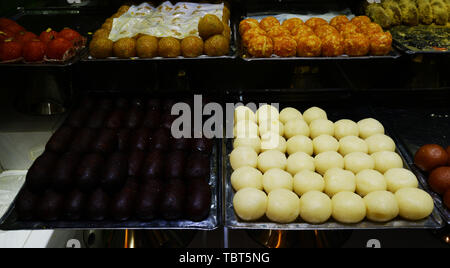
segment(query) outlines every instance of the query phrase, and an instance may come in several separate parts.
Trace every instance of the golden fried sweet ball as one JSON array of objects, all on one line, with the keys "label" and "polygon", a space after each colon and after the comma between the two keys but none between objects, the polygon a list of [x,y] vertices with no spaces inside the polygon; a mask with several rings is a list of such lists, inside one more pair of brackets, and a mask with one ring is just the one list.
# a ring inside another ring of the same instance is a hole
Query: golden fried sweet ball
[{"label": "golden fried sweet ball", "polygon": [[333,27],[329,25],[321,25],[315,28],[315,33],[318,37],[322,39],[329,35],[338,34],[340,33]]},{"label": "golden fried sweet ball", "polygon": [[225,23],[228,23],[230,21],[230,17],[231,13],[230,8],[225,4],[223,11],[222,21]]},{"label": "golden fried sweet ball", "polygon": [[311,35],[315,35],[313,29],[306,25],[301,25],[297,27],[291,32],[293,36],[297,38]]},{"label": "golden fried sweet ball", "polygon": [[110,34],[110,31],[107,30],[103,28],[102,28],[98,30],[94,33],[93,38],[108,38]]},{"label": "golden fried sweet ball", "polygon": [[297,43],[294,39],[294,38],[287,36],[281,36],[283,37],[278,37],[273,39],[274,47],[274,51],[273,53],[281,57],[292,57],[296,56],[297,52]]},{"label": "golden fried sweet ball", "polygon": [[392,47],[392,35],[388,32],[384,33],[377,33],[371,36],[370,37],[370,54],[372,55],[381,56],[386,55],[391,51]]},{"label": "golden fried sweet ball", "polygon": [[274,47],[272,39],[268,36],[260,35],[261,36],[257,36],[250,40],[248,50],[248,52],[251,56],[261,58],[267,58],[272,56]]},{"label": "golden fried sweet ball", "polygon": [[132,38],[122,38],[115,42],[113,48],[114,55],[115,57],[124,58],[128,58],[135,57],[136,55],[136,40]]},{"label": "golden fried sweet ball", "polygon": [[344,54],[344,38],[339,34],[335,34],[327,36],[326,37],[322,39],[322,55],[326,57],[335,57]]},{"label": "golden fried sweet ball", "polygon": [[260,35],[266,36],[267,34],[264,30],[258,27],[256,28],[252,28],[250,29],[243,35],[242,40],[244,47],[248,47],[250,40],[257,36],[261,36]]},{"label": "golden fried sweet ball", "polygon": [[222,35],[228,39],[229,42],[231,39],[231,30],[230,26],[226,23],[222,24],[224,25],[224,32],[223,30]]},{"label": "golden fried sweet ball", "polygon": [[180,41],[172,37],[163,37],[165,38],[160,39],[158,45],[158,52],[159,56],[167,58],[175,58],[181,55],[181,46]]},{"label": "golden fried sweet ball", "polygon": [[223,23],[216,15],[208,14],[204,16],[204,17],[200,19],[198,26],[199,35],[205,40],[212,36],[219,34],[223,34],[222,33],[224,29]]},{"label": "golden fried sweet ball", "polygon": [[130,6],[126,5],[124,5],[120,7],[118,11],[119,12],[123,12],[124,13],[128,12],[128,11],[130,8]]},{"label": "golden fried sweet ball", "polygon": [[321,18],[310,18],[304,23],[308,26],[314,30],[319,26],[323,25],[327,25],[328,23],[327,21]]},{"label": "golden fried sweet ball", "polygon": [[194,58],[199,56],[203,54],[204,47],[204,43],[202,39],[198,37],[194,36],[189,36],[184,39],[181,43],[181,45],[182,55],[187,58]]},{"label": "golden fried sweet ball", "polygon": [[101,37],[97,37],[92,40],[89,47],[91,56],[98,59],[102,59],[107,58],[113,56],[113,50],[114,42],[107,38]]},{"label": "golden fried sweet ball", "polygon": [[370,49],[370,43],[368,37],[367,38],[365,34],[356,33],[358,34],[353,34],[346,37],[344,41],[344,53],[348,55],[349,56],[364,56],[368,54]]},{"label": "golden fried sweet ball", "polygon": [[342,15],[338,16],[337,16],[332,19],[331,18],[330,25],[336,28],[337,30],[339,25],[349,23],[350,21],[346,16]]},{"label": "golden fried sweet ball", "polygon": [[368,23],[370,24],[365,24],[361,25],[360,32],[366,35],[372,35],[376,33],[382,33],[383,31],[382,27],[379,24],[375,23]]},{"label": "golden fried sweet ball", "polygon": [[205,42],[204,47],[204,51],[207,55],[212,57],[215,56],[223,56],[228,54],[229,52],[230,47],[228,39],[223,36],[224,35],[218,34],[220,35],[215,35],[207,40]]},{"label": "golden fried sweet ball", "polygon": [[272,27],[267,33],[268,36],[272,38],[282,37],[285,36],[289,36],[291,35],[290,31],[285,28],[281,26],[274,26],[276,27]]},{"label": "golden fried sweet ball", "polygon": [[152,58],[158,56],[158,40],[156,37],[152,36],[145,35],[138,38],[136,44],[136,49],[138,57],[143,58]]},{"label": "golden fried sweet ball", "polygon": [[370,18],[366,16],[357,16],[351,19],[351,23],[352,23],[358,27],[358,29],[359,27],[360,29],[363,24],[368,24],[372,22]]},{"label": "golden fried sweet ball", "polygon": [[291,32],[297,27],[304,24],[304,22],[299,18],[292,18],[285,20],[282,24],[282,26],[289,30]]},{"label": "golden fried sweet ball", "polygon": [[276,26],[281,26],[280,22],[274,17],[271,16],[263,18],[260,22],[260,28],[261,28],[267,32],[272,28]]},{"label": "golden fried sweet ball", "polygon": [[297,56],[302,57],[317,57],[321,55],[322,49],[322,42],[320,38],[318,36],[314,35],[310,35],[308,36],[304,36],[297,39]]},{"label": "golden fried sweet ball", "polygon": [[113,26],[113,21],[111,19],[107,19],[104,24],[103,24],[101,28],[105,29],[109,31],[111,31]]},{"label": "golden fried sweet ball", "polygon": [[239,25],[239,31],[241,36],[243,36],[245,33],[246,32],[252,28],[259,28],[259,23],[256,19],[250,18],[249,18],[241,21]]},{"label": "golden fried sweet ball", "polygon": [[360,32],[358,27],[355,25],[351,23],[347,23],[340,26],[340,33],[344,38],[349,35],[355,34]]}]

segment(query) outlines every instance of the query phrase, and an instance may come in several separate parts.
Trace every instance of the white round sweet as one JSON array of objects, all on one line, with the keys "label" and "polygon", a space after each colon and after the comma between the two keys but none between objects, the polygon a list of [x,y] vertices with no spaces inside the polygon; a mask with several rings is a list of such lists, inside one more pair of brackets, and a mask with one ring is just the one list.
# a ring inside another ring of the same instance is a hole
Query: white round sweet
[{"label": "white round sweet", "polygon": [[339,168],[343,169],[344,167],[344,160],[342,156],[338,153],[333,151],[328,151],[330,152],[324,152],[319,154],[315,156],[314,162],[316,170],[319,174],[323,175],[327,172],[326,171],[332,168]]},{"label": "white round sweet", "polygon": [[235,191],[238,191],[244,188],[254,188],[259,190],[263,190],[263,174],[258,170],[255,168],[246,166],[237,169],[233,172],[230,179],[231,181],[232,186]]},{"label": "white round sweet", "polygon": [[267,195],[263,191],[253,188],[244,188],[239,191],[234,195],[233,202],[234,209],[238,217],[246,221],[253,221],[258,219],[264,216],[266,212],[268,203],[268,199]]},{"label": "white round sweet", "polygon": [[303,119],[309,124],[315,120],[320,119],[328,119],[327,114],[324,110],[318,107],[312,107],[308,109],[303,113]]},{"label": "white round sweet", "polygon": [[356,136],[346,136],[339,140],[339,153],[344,156],[350,153],[355,152],[359,152],[368,153],[368,147],[365,141]]},{"label": "white round sweet", "polygon": [[314,154],[317,155],[321,153],[326,152],[332,151],[337,152],[339,148],[339,142],[333,137],[329,135],[321,135],[313,139]]},{"label": "white round sweet", "polygon": [[253,148],[257,154],[259,154],[261,150],[261,141],[259,137],[243,137],[241,138],[235,138],[233,142],[233,147],[234,149],[240,147],[245,146]]},{"label": "white round sweet", "polygon": [[385,191],[387,188],[387,186],[385,178],[381,173],[375,170],[369,169],[365,170],[363,170],[356,174],[356,191],[359,195],[363,197],[372,192],[377,191]]},{"label": "white round sweet", "polygon": [[265,134],[265,133],[272,132],[282,136],[284,135],[284,124],[277,120],[266,120],[268,121],[263,121],[259,123],[259,132],[261,136]]},{"label": "white round sweet", "polygon": [[359,129],[358,125],[354,121],[346,119],[343,119],[336,122],[335,123],[335,137],[339,140],[347,136],[359,136]]},{"label": "white round sweet", "polygon": [[384,126],[377,120],[372,118],[368,118],[361,120],[357,123],[359,128],[359,133],[361,138],[365,139],[373,135],[378,134],[384,134],[385,132]]},{"label": "white round sweet", "polygon": [[237,138],[241,138],[250,137],[254,138],[259,136],[259,128],[257,124],[255,122],[247,120],[245,120],[237,122],[234,128],[234,137]]},{"label": "white round sweet", "polygon": [[255,114],[249,107],[245,106],[239,106],[235,108],[234,119],[234,124],[235,124],[240,121],[248,120],[256,123],[256,116]]},{"label": "white round sweet", "polygon": [[325,119],[319,119],[312,121],[310,124],[310,135],[312,139],[313,139],[321,135],[327,135],[334,136],[334,124],[332,121]]},{"label": "white round sweet", "polygon": [[432,212],[434,208],[433,200],[429,194],[422,190],[417,188],[402,188],[395,193],[396,200],[399,206],[399,215],[405,219],[414,221],[423,219],[429,216]]},{"label": "white round sweet", "polygon": [[387,189],[392,192],[394,193],[403,188],[417,188],[418,186],[418,180],[416,176],[409,170],[402,168],[393,168],[388,170],[387,170],[384,175],[385,178],[387,183]]},{"label": "white round sweet", "polygon": [[293,189],[293,178],[290,173],[287,172],[283,170],[277,168],[273,168],[265,172],[262,179],[265,192],[269,194],[272,191],[278,189],[286,189],[292,191]]},{"label": "white round sweet", "polygon": [[361,171],[367,169],[374,169],[375,166],[375,162],[373,158],[369,155],[365,153],[361,152],[354,152],[348,154],[344,157],[344,161],[345,169],[350,171],[356,174]]},{"label": "white round sweet", "polygon": [[297,152],[304,152],[309,155],[312,155],[313,153],[314,146],[312,141],[309,137],[301,135],[296,135],[298,136],[291,137],[287,142],[287,151],[289,155],[293,154]]},{"label": "white round sweet", "polygon": [[394,194],[388,191],[375,191],[370,193],[363,198],[366,205],[367,215],[366,215],[369,220],[377,222],[386,222],[391,220],[398,216],[399,212],[399,207],[396,198]]},{"label": "white round sweet", "polygon": [[369,152],[371,154],[376,152],[385,151],[389,151],[394,152],[396,148],[395,142],[390,137],[383,134],[374,134],[365,140],[368,146]]},{"label": "white round sweet", "polygon": [[295,136],[300,135],[306,136],[309,137],[310,135],[310,130],[308,125],[305,121],[297,119],[289,121],[285,124],[284,133],[286,138],[289,139]]},{"label": "white round sweet", "polygon": [[375,161],[375,169],[384,174],[384,173],[390,169],[395,168],[402,168],[403,166],[403,161],[402,159],[397,153],[388,151],[381,151],[383,152],[378,152],[374,153],[371,155]]},{"label": "white round sweet", "polygon": [[289,108],[285,108],[280,112],[279,116],[279,120],[284,124],[285,124],[289,121],[297,119],[302,120],[303,120],[303,116],[302,116],[301,112],[294,108],[288,107]]},{"label": "white round sweet", "polygon": [[281,136],[276,133],[270,132],[268,132],[261,136],[261,151],[264,152],[270,150],[277,150],[283,153],[286,153],[287,145],[285,138]]},{"label": "white round sweet", "polygon": [[325,186],[325,190],[324,188],[325,193],[331,197],[340,192],[346,191],[353,192],[356,190],[356,181],[355,176],[352,172],[338,168],[332,168],[327,171],[324,176]]},{"label": "white round sweet", "polygon": [[362,221],[366,216],[366,206],[364,200],[358,195],[352,192],[340,192],[332,197],[332,205],[333,209],[332,216],[336,221],[343,223],[357,223]]},{"label": "white round sweet", "polygon": [[318,191],[322,192],[324,190],[325,186],[325,182],[323,178],[320,174],[313,172],[309,170],[303,170],[295,175],[294,178],[294,191],[300,196],[304,195],[306,193],[312,191]]},{"label": "white round sweet", "polygon": [[298,218],[300,209],[299,206],[299,198],[296,194],[291,191],[284,189],[278,189],[271,192],[268,196],[268,205],[266,215],[271,221],[279,223],[289,223],[294,222]]},{"label": "white round sweet", "polygon": [[319,191],[311,191],[301,196],[300,201],[300,217],[305,221],[309,223],[318,224],[325,222],[331,217],[332,211],[332,203],[330,198],[325,194]]},{"label": "white round sweet", "polygon": [[287,160],[287,166],[286,170],[293,175],[294,175],[301,171],[306,170],[315,171],[315,166],[313,157],[303,152],[298,152],[289,156]]},{"label": "white round sweet", "polygon": [[230,163],[233,170],[235,170],[241,167],[247,166],[256,168],[257,164],[258,157],[257,153],[252,149],[254,148],[242,146],[235,149],[231,152],[230,157]]},{"label": "white round sweet", "polygon": [[285,170],[287,165],[287,159],[285,155],[281,152],[277,150],[269,150],[260,154],[257,158],[257,165],[259,170],[264,173],[268,170],[274,168],[279,168]]},{"label": "white round sweet", "polygon": [[257,122],[259,123],[270,120],[279,120],[279,112],[277,108],[271,105],[266,104],[261,106],[260,107],[256,113]]}]

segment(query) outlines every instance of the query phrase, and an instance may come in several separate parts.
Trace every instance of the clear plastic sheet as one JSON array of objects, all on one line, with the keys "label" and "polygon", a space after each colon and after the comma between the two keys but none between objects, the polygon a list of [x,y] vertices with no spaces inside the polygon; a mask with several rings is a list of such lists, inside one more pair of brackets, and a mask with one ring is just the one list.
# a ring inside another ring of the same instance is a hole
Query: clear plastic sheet
[{"label": "clear plastic sheet", "polygon": [[27,171],[5,171],[0,174],[0,223],[2,223],[5,215],[11,205],[15,199],[18,193],[24,184]]}]

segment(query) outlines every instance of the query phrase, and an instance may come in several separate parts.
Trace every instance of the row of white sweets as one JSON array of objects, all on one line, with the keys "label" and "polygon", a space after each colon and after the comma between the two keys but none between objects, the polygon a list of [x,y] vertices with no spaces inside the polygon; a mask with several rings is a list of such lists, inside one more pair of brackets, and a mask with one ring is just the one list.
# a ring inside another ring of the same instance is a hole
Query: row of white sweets
[{"label": "row of white sweets", "polygon": [[295,222],[299,216],[305,221],[311,223],[324,223],[332,216],[336,221],[347,223],[357,223],[366,218],[373,221],[386,222],[400,216],[409,220],[418,220],[428,217],[434,209],[433,201],[427,193],[417,188],[418,180],[412,172],[403,168],[403,160],[395,151],[396,147],[394,141],[386,135],[383,125],[375,119],[370,118],[362,120],[357,123],[346,119],[335,122],[329,121],[325,111],[317,107],[311,108],[302,113],[293,108],[286,108],[279,112],[274,106],[264,105],[259,108],[256,113],[243,105],[235,110],[234,149],[230,156],[230,164],[234,171],[230,179],[236,193],[233,201],[235,211],[240,218],[247,221],[257,220],[266,215],[269,220],[281,223]]}]

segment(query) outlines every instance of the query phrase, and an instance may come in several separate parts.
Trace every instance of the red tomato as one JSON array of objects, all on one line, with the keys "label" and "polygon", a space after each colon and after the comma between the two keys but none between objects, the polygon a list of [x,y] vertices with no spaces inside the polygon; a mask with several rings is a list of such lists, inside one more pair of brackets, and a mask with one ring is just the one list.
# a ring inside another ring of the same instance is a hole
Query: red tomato
[{"label": "red tomato", "polygon": [[45,55],[46,49],[46,44],[38,39],[35,39],[25,44],[23,48],[23,56],[26,62],[38,62],[43,60]]},{"label": "red tomato", "polygon": [[58,33],[58,37],[61,38],[63,38],[71,42],[74,44],[80,41],[81,39],[81,35],[77,32],[69,28],[66,28],[62,30]]},{"label": "red tomato", "polygon": [[22,43],[16,41],[11,38],[6,40],[2,43],[0,45],[0,61],[8,61],[15,60],[21,58],[22,54],[23,47]]},{"label": "red tomato", "polygon": [[35,34],[31,32],[20,32],[20,33],[15,35],[15,40],[24,44],[31,41],[35,39],[38,39],[38,36]]},{"label": "red tomato", "polygon": [[49,42],[47,47],[46,54],[49,59],[53,59],[62,60],[64,56],[65,53],[69,50],[73,48],[73,44],[69,41],[63,38],[58,37],[50,42]]},{"label": "red tomato", "polygon": [[55,39],[58,35],[58,33],[50,28],[45,31],[43,31],[40,35],[39,39],[43,42],[47,44],[51,41]]}]

